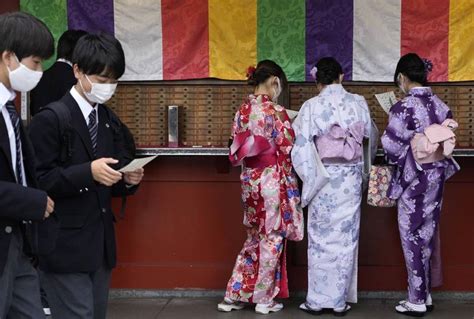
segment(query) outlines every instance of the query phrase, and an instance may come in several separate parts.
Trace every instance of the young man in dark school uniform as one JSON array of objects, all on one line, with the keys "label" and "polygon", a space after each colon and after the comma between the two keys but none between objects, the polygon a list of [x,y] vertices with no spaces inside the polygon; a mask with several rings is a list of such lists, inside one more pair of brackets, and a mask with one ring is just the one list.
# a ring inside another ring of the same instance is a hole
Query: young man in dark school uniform
[{"label": "young man in dark school uniform", "polygon": [[64,139],[61,134],[58,114],[52,109],[52,105],[47,106],[34,117],[30,125],[30,133],[37,156],[37,168],[40,187],[48,192],[56,203],[56,213],[60,222],[59,234],[52,252],[39,258],[41,271],[44,276],[44,288],[47,294],[53,318],[84,318],[105,319],[111,271],[116,265],[116,253],[114,223],[114,218],[111,208],[111,197],[117,195],[132,194],[143,177],[143,169],[123,174],[117,171],[115,166],[123,153],[123,144],[115,138],[112,117],[116,116],[104,105],[114,94],[118,80],[125,71],[125,59],[121,44],[112,36],[104,34],[97,35],[87,34],[79,40],[74,51],[72,61],[75,76],[79,82],[55,105],[69,110],[71,131],[68,138],[69,157],[65,160],[60,158],[61,152],[64,148]]},{"label": "young man in dark school uniform", "polygon": [[40,300],[38,274],[30,262],[31,253],[34,249],[32,231],[37,222],[49,218],[54,209],[54,203],[45,192],[34,188],[37,184],[35,173],[35,161],[33,149],[15,108],[14,101],[17,92],[28,92],[36,86],[42,75],[41,62],[53,55],[54,45],[52,34],[41,21],[26,13],[15,12],[0,15],[0,178],[0,318],[45,318]]},{"label": "young man in dark school uniform", "polygon": [[[57,60],[49,69],[45,71],[39,83],[30,93],[30,114],[33,116],[38,113],[40,109],[50,103],[61,99],[77,82],[73,70],[71,61],[73,52],[78,40],[88,32],[81,30],[66,30],[61,36],[58,41],[57,52]],[[45,292],[41,288],[41,298],[44,311],[46,315],[51,315],[51,313]]]},{"label": "young man in dark school uniform", "polygon": [[50,103],[61,99],[77,82],[76,78],[75,78],[71,61],[73,52],[77,42],[83,35],[87,34],[87,32],[82,30],[66,30],[61,36],[58,41],[57,54],[57,60],[49,69],[44,72],[43,76],[37,86],[30,93],[30,112],[33,117],[40,109]]}]

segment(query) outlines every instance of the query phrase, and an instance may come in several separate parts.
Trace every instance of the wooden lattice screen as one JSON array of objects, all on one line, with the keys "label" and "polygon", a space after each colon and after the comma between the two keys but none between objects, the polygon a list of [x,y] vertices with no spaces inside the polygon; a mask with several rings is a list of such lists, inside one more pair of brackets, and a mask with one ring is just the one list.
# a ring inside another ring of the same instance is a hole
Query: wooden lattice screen
[{"label": "wooden lattice screen", "polygon": [[[252,90],[245,84],[218,84],[214,85],[190,84],[122,84],[109,104],[131,129],[140,147],[167,147],[167,105],[179,105],[179,140],[181,146],[213,146],[220,147],[227,146],[231,124],[235,111],[242,102],[244,98]],[[455,118],[460,124],[458,131],[458,148],[474,148],[473,110],[474,92],[474,85],[438,85],[432,87],[435,93],[450,106]],[[376,101],[374,94],[389,91],[395,88],[390,85],[350,85],[344,86],[348,91],[363,95],[368,102],[372,115],[381,131],[386,127],[387,117]],[[289,109],[298,110],[302,103],[316,94],[316,90],[314,84],[291,84],[289,90]],[[400,92],[396,91],[397,96],[400,97]]]}]

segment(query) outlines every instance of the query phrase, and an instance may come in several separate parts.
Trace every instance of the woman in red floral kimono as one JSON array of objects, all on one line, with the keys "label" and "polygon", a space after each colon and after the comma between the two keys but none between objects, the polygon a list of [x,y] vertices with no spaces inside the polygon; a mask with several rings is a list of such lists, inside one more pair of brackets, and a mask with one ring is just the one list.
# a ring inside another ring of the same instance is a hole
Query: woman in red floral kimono
[{"label": "woman in red floral kimono", "polygon": [[229,156],[233,166],[243,165],[243,170],[241,175],[242,195],[244,210],[244,224],[247,228],[247,239],[237,258],[232,275],[228,283],[224,300],[218,304],[218,310],[227,312],[242,309],[247,302],[256,304],[255,312],[265,314],[281,310],[283,305],[274,301],[275,297],[288,297],[288,290],[285,259],[286,239],[297,241],[302,240],[304,232],[303,218],[297,182],[293,169],[290,155],[294,139],[294,131],[285,108],[275,103],[282,89],[282,84],[286,84],[286,77],[281,67],[272,61],[265,60],[258,63],[257,68],[249,68],[248,83],[256,89],[241,106],[235,117],[232,130],[232,143]]}]

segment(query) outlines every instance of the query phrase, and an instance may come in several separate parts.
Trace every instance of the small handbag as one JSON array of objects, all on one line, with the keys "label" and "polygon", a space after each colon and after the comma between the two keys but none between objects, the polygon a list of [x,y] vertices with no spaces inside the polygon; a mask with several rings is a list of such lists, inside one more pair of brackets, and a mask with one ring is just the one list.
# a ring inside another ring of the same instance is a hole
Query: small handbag
[{"label": "small handbag", "polygon": [[370,171],[368,188],[367,203],[372,206],[379,207],[393,207],[397,204],[395,200],[391,199],[387,196],[387,192],[393,175],[393,171],[394,167],[390,165],[372,165]]}]

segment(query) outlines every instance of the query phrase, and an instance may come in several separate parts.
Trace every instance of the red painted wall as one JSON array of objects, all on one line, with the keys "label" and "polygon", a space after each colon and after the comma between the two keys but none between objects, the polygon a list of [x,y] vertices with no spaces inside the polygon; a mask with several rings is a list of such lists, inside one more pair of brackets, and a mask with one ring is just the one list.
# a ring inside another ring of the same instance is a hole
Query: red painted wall
[{"label": "red painted wall", "polygon": [[[118,250],[119,264],[113,275],[113,288],[171,289],[187,288],[224,289],[237,255],[245,238],[240,200],[239,168],[229,168],[225,157],[161,157],[147,167],[145,180],[137,195],[129,200],[126,218],[117,224]],[[470,198],[474,192],[474,159],[459,159],[463,170],[449,181],[445,191],[445,200],[441,223],[442,249],[445,283],[442,290],[459,290],[474,291],[474,238],[472,230],[474,219]],[[360,290],[404,290],[406,285],[405,271],[398,233],[395,210],[363,206],[361,226],[359,266]],[[299,290],[306,289],[306,242],[290,243],[288,258],[290,287]]]}]

